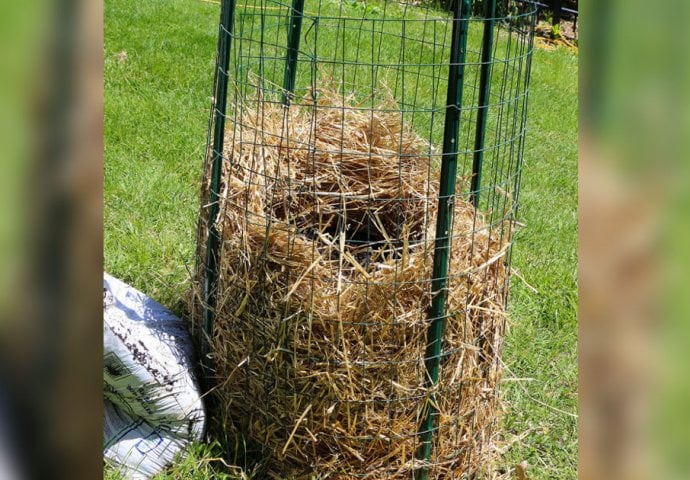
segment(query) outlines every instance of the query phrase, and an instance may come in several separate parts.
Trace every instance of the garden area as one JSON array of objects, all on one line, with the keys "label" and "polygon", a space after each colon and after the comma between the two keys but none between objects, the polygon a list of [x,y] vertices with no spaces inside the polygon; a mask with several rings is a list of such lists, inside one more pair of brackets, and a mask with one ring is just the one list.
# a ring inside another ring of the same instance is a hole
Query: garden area
[{"label": "garden area", "polygon": [[[220,3],[214,0],[153,0],[139,3],[132,0],[109,0],[105,1],[104,63],[104,270],[148,294],[184,319],[189,316],[187,301],[195,270],[197,224],[213,89]],[[503,356],[501,438],[496,444],[496,464],[489,466],[490,478],[576,479],[578,458],[577,265],[578,51],[568,43],[542,44],[536,40],[532,63],[522,181],[517,217],[521,227],[514,236],[507,331]],[[230,479],[253,478],[221,440],[194,445],[188,454],[157,479]],[[324,11],[339,9],[354,16],[363,13],[376,17],[382,7],[376,2],[324,0]],[[469,31],[468,44],[481,42],[481,32]],[[119,478],[117,473],[106,468],[106,479]],[[430,88],[418,95],[433,95]]]}]

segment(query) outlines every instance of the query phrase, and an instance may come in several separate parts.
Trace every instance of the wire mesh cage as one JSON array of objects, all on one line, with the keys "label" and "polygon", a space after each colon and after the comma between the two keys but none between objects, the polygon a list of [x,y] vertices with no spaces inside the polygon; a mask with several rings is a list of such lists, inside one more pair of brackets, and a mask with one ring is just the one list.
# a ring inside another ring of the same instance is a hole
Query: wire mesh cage
[{"label": "wire mesh cage", "polygon": [[469,478],[485,470],[500,413],[498,394],[509,278],[510,248],[514,231],[521,172],[531,58],[536,11],[531,1],[460,0],[450,5],[412,1],[408,3],[325,0],[227,0],[222,3],[216,75],[199,222],[196,289],[193,310],[218,434],[237,450],[259,478]]}]

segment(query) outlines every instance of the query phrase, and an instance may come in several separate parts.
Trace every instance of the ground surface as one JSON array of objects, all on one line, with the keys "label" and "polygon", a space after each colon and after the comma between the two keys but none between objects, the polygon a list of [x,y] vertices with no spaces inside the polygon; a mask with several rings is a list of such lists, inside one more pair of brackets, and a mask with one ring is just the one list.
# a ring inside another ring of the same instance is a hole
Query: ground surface
[{"label": "ground surface", "polygon": [[[194,259],[198,193],[212,87],[219,4],[206,0],[105,0],[105,269],[180,313]],[[558,45],[548,49],[537,49],[534,56],[523,182],[519,218],[526,225],[517,238],[513,265],[520,274],[514,277],[510,309],[512,326],[505,349],[506,378],[502,388],[507,406],[505,421],[506,451],[495,469],[497,474],[514,474],[515,466],[526,460],[529,479],[576,479],[577,471],[577,52]],[[237,478],[240,470],[224,467],[219,446],[197,446],[190,457],[159,478]],[[110,470],[107,478],[116,478]]]}]

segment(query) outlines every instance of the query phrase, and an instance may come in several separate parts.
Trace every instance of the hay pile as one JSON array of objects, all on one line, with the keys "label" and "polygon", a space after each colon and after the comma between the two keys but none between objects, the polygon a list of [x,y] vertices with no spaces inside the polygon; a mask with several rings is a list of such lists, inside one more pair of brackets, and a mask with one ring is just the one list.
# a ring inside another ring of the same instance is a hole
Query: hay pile
[{"label": "hay pile", "polygon": [[[212,346],[220,408],[215,414],[224,432],[260,445],[263,468],[260,478],[408,479],[420,462],[415,460],[416,434],[430,392],[424,388],[424,364],[439,173],[430,166],[433,148],[400,120],[400,114],[341,108],[343,99],[327,89],[320,91],[315,106],[293,106],[289,109],[258,99],[240,109],[226,128],[226,157],[232,160],[224,166],[220,223],[223,237],[219,302]],[[460,473],[476,471],[488,450],[500,367],[499,354],[503,336],[507,241],[491,238],[482,216],[457,198],[455,206],[443,367],[436,393],[440,410],[429,478],[460,478]],[[356,106],[352,97],[344,105]]]}]

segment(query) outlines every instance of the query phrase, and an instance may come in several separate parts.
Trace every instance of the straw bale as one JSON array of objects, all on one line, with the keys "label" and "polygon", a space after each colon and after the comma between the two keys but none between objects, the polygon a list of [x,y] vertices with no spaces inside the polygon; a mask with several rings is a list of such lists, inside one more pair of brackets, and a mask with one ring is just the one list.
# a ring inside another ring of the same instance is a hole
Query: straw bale
[{"label": "straw bale", "polygon": [[431,160],[438,152],[401,120],[399,114],[359,107],[354,98],[343,99],[328,87],[288,108],[259,98],[238,106],[226,129],[220,223],[223,237],[218,307],[211,352],[217,375],[215,418],[224,434],[259,446],[263,468],[260,478],[404,479],[421,463],[414,457],[418,442],[416,435],[427,403],[434,394],[439,411],[429,478],[456,478],[479,470],[490,447],[493,421],[499,409],[496,399],[505,316],[507,234],[499,237],[472,205],[455,198],[448,287],[448,316],[445,325],[443,365],[438,385],[429,391],[424,386],[424,366],[439,175]]}]

